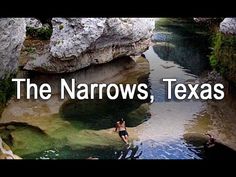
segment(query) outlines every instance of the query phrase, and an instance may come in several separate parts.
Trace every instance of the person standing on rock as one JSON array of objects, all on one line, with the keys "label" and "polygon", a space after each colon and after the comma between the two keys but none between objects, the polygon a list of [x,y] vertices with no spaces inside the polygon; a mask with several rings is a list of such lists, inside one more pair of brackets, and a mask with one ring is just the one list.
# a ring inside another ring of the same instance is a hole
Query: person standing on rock
[{"label": "person standing on rock", "polygon": [[115,132],[118,132],[119,134],[119,135],[124,142],[128,145],[128,135],[129,137],[126,127],[125,122],[122,117],[116,124],[115,128]]}]

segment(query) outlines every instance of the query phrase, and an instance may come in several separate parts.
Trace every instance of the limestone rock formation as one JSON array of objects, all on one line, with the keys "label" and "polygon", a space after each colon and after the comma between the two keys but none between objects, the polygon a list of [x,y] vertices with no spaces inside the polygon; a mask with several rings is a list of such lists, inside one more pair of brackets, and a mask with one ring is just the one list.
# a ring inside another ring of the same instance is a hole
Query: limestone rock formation
[{"label": "limestone rock formation", "polygon": [[221,22],[220,27],[220,31],[226,34],[229,34],[236,35],[236,18],[226,18]]},{"label": "limestone rock formation", "polygon": [[25,38],[26,29],[25,20],[24,18],[1,18],[0,21],[0,78],[2,78],[5,74],[14,73],[16,70],[18,66],[18,60],[23,42]]},{"label": "limestone rock formation", "polygon": [[44,48],[44,52],[34,56],[35,60],[28,61],[24,68],[27,70],[34,70],[44,72],[60,73],[67,72],[72,72],[88,66],[92,64],[99,64],[108,62],[115,58],[125,56],[137,55],[145,51],[148,47],[150,43],[150,38],[155,25],[154,19],[142,18],[53,18],[52,21],[53,29],[53,33],[50,40],[50,44]]},{"label": "limestone rock formation", "polygon": [[25,18],[26,23],[26,27],[32,27],[30,28],[38,29],[42,27],[42,23],[38,20],[35,18]]}]

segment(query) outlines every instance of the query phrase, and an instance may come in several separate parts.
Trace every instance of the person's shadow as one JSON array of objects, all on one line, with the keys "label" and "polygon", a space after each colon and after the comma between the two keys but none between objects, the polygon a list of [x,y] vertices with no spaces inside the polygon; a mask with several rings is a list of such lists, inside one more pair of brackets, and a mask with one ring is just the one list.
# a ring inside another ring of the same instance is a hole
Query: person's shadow
[{"label": "person's shadow", "polygon": [[[119,156],[118,157],[119,161],[121,159],[130,159],[134,160],[139,158],[142,154],[142,151],[140,151],[137,155],[137,153],[139,149],[139,147],[137,146],[133,146],[135,147],[129,146],[131,147],[126,147],[118,153]],[[130,156],[129,154],[130,152]]]}]

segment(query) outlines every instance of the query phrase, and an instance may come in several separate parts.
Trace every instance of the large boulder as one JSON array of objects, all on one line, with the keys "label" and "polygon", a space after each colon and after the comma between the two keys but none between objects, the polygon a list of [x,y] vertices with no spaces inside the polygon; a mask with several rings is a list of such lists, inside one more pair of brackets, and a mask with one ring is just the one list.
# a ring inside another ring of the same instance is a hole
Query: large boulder
[{"label": "large boulder", "polygon": [[88,66],[92,64],[99,64],[108,62],[115,58],[125,56],[137,55],[145,51],[148,47],[150,43],[150,38],[155,25],[154,19],[144,18],[53,18],[52,20],[53,32],[48,46],[44,46],[44,51],[39,54],[37,53],[33,56],[34,60],[29,60],[23,68],[27,70],[34,70],[44,72],[60,73],[67,72],[72,72]]},{"label": "large boulder", "polygon": [[225,18],[220,24],[220,31],[226,34],[229,34],[236,35],[236,18]]},{"label": "large boulder", "polygon": [[14,73],[16,70],[18,66],[18,61],[22,45],[25,38],[26,29],[25,20],[24,18],[0,18],[0,78],[2,78],[5,74]]}]

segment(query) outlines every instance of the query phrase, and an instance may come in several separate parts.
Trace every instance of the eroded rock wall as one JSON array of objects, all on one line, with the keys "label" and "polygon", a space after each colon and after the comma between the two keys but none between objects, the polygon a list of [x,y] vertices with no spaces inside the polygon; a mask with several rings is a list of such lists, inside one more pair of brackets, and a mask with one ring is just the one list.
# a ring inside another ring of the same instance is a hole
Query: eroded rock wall
[{"label": "eroded rock wall", "polygon": [[26,32],[26,28],[25,19],[23,18],[0,18],[0,78],[4,77],[5,74],[14,73],[17,69],[18,65],[18,61],[20,54],[21,49],[25,38]]},{"label": "eroded rock wall", "polygon": [[58,73],[71,72],[75,71],[93,64],[99,64],[108,62],[118,57],[125,56],[137,55],[145,51],[150,44],[150,38],[155,25],[154,19],[146,18],[52,18],[53,33],[50,40],[50,44],[46,47],[44,52],[35,56],[35,60],[31,60],[25,65],[24,69],[29,70],[34,70],[44,72]]}]

